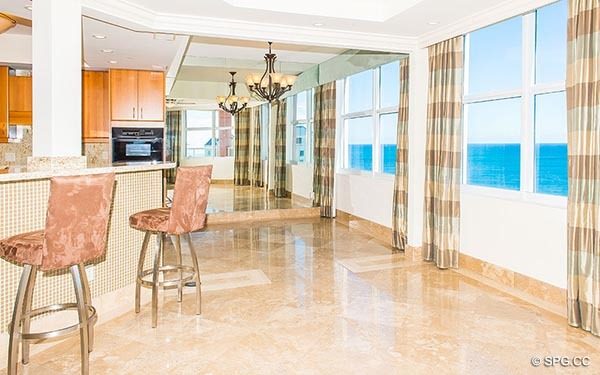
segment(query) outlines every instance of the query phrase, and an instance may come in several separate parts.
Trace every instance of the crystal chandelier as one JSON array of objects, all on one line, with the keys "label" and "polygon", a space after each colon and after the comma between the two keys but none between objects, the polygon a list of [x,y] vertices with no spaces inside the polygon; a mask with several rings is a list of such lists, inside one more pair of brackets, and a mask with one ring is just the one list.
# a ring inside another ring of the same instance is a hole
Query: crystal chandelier
[{"label": "crystal chandelier", "polygon": [[228,85],[229,87],[229,92],[227,96],[217,96],[217,101],[220,108],[225,111],[233,115],[235,115],[246,107],[250,99],[249,97],[238,97],[236,94],[236,86],[237,84],[234,79],[236,72],[228,72],[231,76],[231,80]]},{"label": "crystal chandelier", "polygon": [[265,71],[262,75],[258,74],[252,74],[246,77],[246,82],[251,93],[269,102],[276,100],[284,93],[291,90],[292,86],[295,82],[297,77],[292,75],[283,76],[283,74],[275,72],[275,63],[278,56],[271,51],[272,42],[268,42],[269,46],[269,50],[265,57],[266,67]]}]

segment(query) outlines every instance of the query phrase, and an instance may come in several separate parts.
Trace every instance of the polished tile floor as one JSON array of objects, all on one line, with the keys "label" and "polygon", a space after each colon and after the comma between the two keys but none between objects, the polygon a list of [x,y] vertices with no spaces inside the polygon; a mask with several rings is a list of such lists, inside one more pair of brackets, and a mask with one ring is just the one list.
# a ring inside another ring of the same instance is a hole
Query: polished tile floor
[{"label": "polished tile floor", "polygon": [[[186,293],[183,304],[176,303],[174,293],[161,294],[158,329],[150,328],[150,308],[146,304],[139,315],[131,312],[97,327],[97,344],[91,358],[91,374],[475,374],[515,374],[600,373],[600,339],[568,326],[565,319],[454,271],[441,271],[429,264],[402,254],[393,254],[390,248],[371,237],[329,220],[314,219],[297,221],[236,226],[232,229],[215,227],[194,236],[206,281],[202,316],[193,315],[193,294]],[[76,374],[79,370],[78,339],[73,338],[33,357],[24,373],[55,374]],[[533,368],[530,364],[531,356],[589,356],[592,364],[587,369]]]},{"label": "polished tile floor", "polygon": [[226,212],[253,211],[275,209],[301,208],[310,207],[310,203],[304,200],[293,198],[276,198],[271,194],[267,195],[263,188],[244,186],[239,186],[220,184],[213,184],[210,188],[207,213]]}]

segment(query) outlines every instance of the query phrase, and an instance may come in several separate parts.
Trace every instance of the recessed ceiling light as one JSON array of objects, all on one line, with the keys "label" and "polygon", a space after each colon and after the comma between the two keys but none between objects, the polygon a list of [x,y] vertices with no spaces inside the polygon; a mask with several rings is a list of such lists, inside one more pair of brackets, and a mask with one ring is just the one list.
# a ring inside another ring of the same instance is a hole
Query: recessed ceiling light
[{"label": "recessed ceiling light", "polygon": [[428,24],[431,25],[438,25],[439,23],[439,21],[429,21]]},{"label": "recessed ceiling light", "polygon": [[117,64],[117,61],[113,60],[110,60],[109,63],[112,64]]},{"label": "recessed ceiling light", "polygon": [[24,8],[30,11],[32,11],[33,8],[32,5],[27,5],[29,6],[25,6]]},{"label": "recessed ceiling light", "polygon": [[106,39],[106,36],[105,35],[97,34],[93,34],[93,37],[97,39]]},{"label": "recessed ceiling light", "polygon": [[115,51],[112,49],[102,49],[101,52],[106,53],[112,53]]},{"label": "recessed ceiling light", "polygon": [[313,26],[320,27],[325,25],[322,23],[313,23]]}]

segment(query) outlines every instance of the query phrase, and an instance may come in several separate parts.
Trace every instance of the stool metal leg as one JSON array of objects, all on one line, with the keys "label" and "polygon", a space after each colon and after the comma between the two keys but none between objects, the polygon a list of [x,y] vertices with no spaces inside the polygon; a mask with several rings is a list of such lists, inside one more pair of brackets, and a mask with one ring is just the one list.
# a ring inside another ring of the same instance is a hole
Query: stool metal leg
[{"label": "stool metal leg", "polygon": [[[175,253],[177,265],[182,265],[181,239],[179,235],[172,236],[172,240],[173,238],[174,237],[174,241],[173,241],[175,249]],[[182,302],[183,290],[183,282],[180,282],[178,286],[178,295],[177,300],[178,302]],[[180,268],[179,271],[179,279],[181,280],[183,276],[183,272]]]},{"label": "stool metal leg", "polygon": [[[37,271],[37,266],[32,266],[31,272],[28,281],[26,289],[26,294],[24,300],[23,314],[24,314],[22,333],[29,333],[30,329],[30,316],[28,315],[31,311],[32,302],[33,296],[33,292],[36,279]],[[29,340],[22,340],[22,364],[29,364],[30,344]]]},{"label": "stool metal leg", "polygon": [[85,375],[89,374],[89,350],[88,346],[89,342],[88,333],[88,309],[85,302],[84,289],[79,265],[75,265],[70,268],[73,280],[77,304],[78,313],[80,325],[80,340],[81,362],[81,374]]},{"label": "stool metal leg", "polygon": [[163,250],[163,246],[159,246],[155,257],[153,269],[153,274],[152,297],[152,326],[154,329],[157,325],[158,296],[159,282],[159,273]]},{"label": "stool metal leg", "polygon": [[138,265],[136,281],[135,302],[135,312],[138,313],[140,312],[140,305],[141,283],[141,279],[143,275],[144,266],[144,262],[149,242],[151,236],[151,232],[145,232],[145,234],[140,254],[138,262]]},{"label": "stool metal leg", "polygon": [[[87,275],[84,264],[78,264],[79,273],[81,276],[84,295],[84,301],[87,306],[91,306],[92,303],[91,298],[91,294],[88,280]],[[88,349],[90,353],[93,351],[94,343],[94,327],[91,323],[88,326]]]},{"label": "stool metal leg", "polygon": [[18,357],[18,353],[19,343],[21,339],[20,327],[21,323],[23,308],[27,286],[30,276],[33,267],[29,265],[24,265],[15,300],[12,319],[10,327],[9,347],[8,358],[8,365],[7,369],[8,375],[17,375]]},{"label": "stool metal leg", "polygon": [[201,314],[201,282],[199,266],[197,256],[192,241],[191,235],[188,233],[186,237],[190,251],[194,270],[195,270],[196,286],[195,284],[196,292],[196,314],[199,315]]}]

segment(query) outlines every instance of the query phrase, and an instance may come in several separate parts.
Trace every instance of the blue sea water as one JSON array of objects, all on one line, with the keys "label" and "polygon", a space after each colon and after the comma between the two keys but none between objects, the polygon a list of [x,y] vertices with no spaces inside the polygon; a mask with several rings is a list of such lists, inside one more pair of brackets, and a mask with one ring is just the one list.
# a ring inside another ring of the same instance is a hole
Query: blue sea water
[{"label": "blue sea water", "polygon": [[[349,167],[352,169],[371,171],[373,167],[373,147],[369,144],[357,144],[353,145],[349,145]],[[382,159],[383,163],[382,168],[383,173],[394,174],[396,167],[396,144],[383,144],[381,151]]]},{"label": "blue sea water", "polygon": [[[467,184],[516,190],[520,190],[520,144],[469,144],[467,148],[468,167],[467,172]],[[567,179],[567,144],[537,144],[535,149],[536,171],[535,191],[540,193],[566,196],[568,191]]]},{"label": "blue sea water", "polygon": [[[515,190],[520,190],[520,144],[468,144],[467,149],[467,184]],[[566,196],[568,191],[567,184],[567,144],[536,144],[536,182],[535,191],[541,193]],[[349,145],[349,168],[372,171],[372,145]],[[396,145],[382,145],[383,173],[395,174]]]}]

